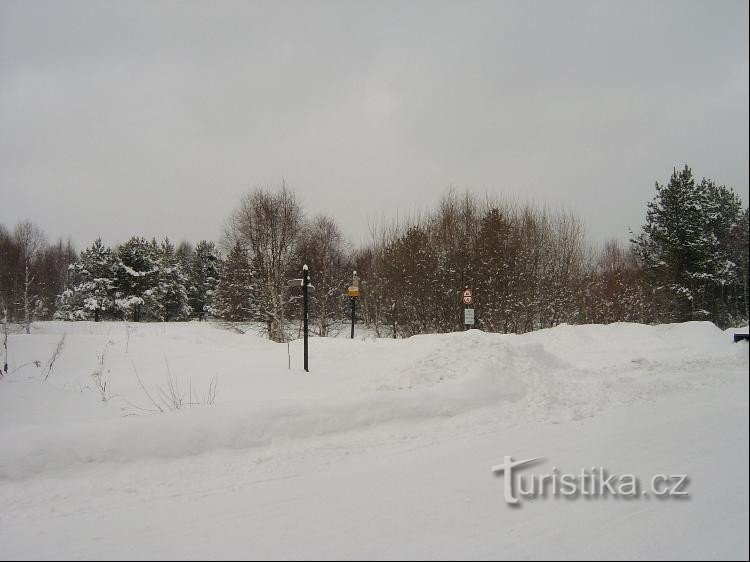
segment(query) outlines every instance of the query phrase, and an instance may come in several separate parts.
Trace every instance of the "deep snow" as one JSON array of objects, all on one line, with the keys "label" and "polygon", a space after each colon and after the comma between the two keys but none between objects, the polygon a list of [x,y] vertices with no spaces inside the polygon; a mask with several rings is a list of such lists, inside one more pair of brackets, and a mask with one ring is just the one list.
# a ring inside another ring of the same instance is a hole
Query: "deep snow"
[{"label": "deep snow", "polygon": [[[0,383],[0,558],[49,558],[262,558],[443,558],[598,558],[748,558],[748,348],[711,324],[564,326],[520,336],[470,332],[413,337],[407,340],[323,338],[311,340],[311,374],[301,370],[301,341],[288,346],[202,324],[36,323],[32,335],[10,336],[10,373]],[[504,503],[501,480],[489,472],[504,457],[545,456],[547,472],[554,466],[573,472],[592,465],[645,476],[674,472],[690,475],[689,499],[535,499],[516,509]],[[169,382],[186,405],[169,412]],[[106,386],[105,402],[92,374],[99,370]],[[49,369],[50,359],[62,340],[62,351]],[[210,386],[216,382],[216,397],[211,405]]]}]

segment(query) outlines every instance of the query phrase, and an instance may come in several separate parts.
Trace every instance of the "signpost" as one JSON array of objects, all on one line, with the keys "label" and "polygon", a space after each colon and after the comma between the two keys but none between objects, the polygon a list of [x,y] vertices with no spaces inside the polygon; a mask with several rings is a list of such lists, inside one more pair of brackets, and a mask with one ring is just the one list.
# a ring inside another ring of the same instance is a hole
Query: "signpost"
[{"label": "signpost", "polygon": [[473,326],[475,322],[474,313],[474,309],[470,308],[468,308],[464,310],[464,324],[468,326]]},{"label": "signpost", "polygon": [[469,287],[465,287],[461,295],[461,299],[464,306],[464,324],[468,330],[469,326],[473,326],[475,322],[474,312],[474,308],[469,308],[473,301],[473,296],[472,291]]},{"label": "signpost", "polygon": [[348,289],[348,296],[350,297],[351,305],[351,339],[355,338],[354,337],[354,333],[356,310],[356,299],[360,297],[359,284],[359,278],[357,275],[356,271],[354,271],[352,285]]},{"label": "signpost", "polygon": [[304,370],[309,373],[308,350],[308,295],[309,291],[314,290],[314,286],[310,284],[310,280],[308,267],[305,263],[303,266],[303,275],[301,279],[294,279],[287,282],[288,287],[292,287],[301,286],[303,295],[303,311],[304,365]]},{"label": "signpost", "polygon": [[305,263],[303,266],[303,279],[302,283],[303,297],[303,320],[304,342],[304,370],[309,373],[308,356],[308,291],[310,283],[308,267]]}]

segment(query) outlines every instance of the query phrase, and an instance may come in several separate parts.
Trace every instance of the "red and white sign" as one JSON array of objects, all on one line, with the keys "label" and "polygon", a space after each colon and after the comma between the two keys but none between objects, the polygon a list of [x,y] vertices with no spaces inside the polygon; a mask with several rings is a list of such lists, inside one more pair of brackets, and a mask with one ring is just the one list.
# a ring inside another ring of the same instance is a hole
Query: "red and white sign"
[{"label": "red and white sign", "polygon": [[462,292],[462,301],[465,305],[469,305],[471,304],[473,299],[472,297],[472,293],[471,289],[467,288]]}]

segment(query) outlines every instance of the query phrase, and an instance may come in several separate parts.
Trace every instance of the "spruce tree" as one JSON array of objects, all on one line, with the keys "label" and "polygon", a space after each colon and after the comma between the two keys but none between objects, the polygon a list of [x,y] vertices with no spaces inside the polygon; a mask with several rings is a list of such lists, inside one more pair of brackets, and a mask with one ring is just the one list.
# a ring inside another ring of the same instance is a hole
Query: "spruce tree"
[{"label": "spruce tree", "polygon": [[427,228],[417,225],[408,228],[387,251],[387,259],[390,263],[386,273],[388,284],[399,287],[394,292],[394,300],[390,316],[394,326],[398,326],[401,334],[409,336],[434,330],[434,320],[438,303],[432,288],[438,280],[438,259],[430,242]]},{"label": "spruce tree", "polygon": [[166,321],[175,320],[185,320],[189,318],[191,308],[188,302],[188,280],[173,245],[167,237],[160,246],[158,254],[159,264],[157,295],[162,320]]},{"label": "spruce tree", "polygon": [[202,240],[196,246],[190,260],[189,302],[194,314],[202,321],[207,314],[212,314],[213,303],[219,276],[220,260],[214,243]]},{"label": "spruce tree", "polygon": [[182,266],[184,271],[189,271],[190,269],[194,253],[194,249],[191,243],[183,240],[177,247],[175,251],[178,260]]},{"label": "spruce tree", "polygon": [[519,245],[512,225],[499,209],[492,207],[482,219],[475,250],[476,265],[475,270],[475,297],[481,310],[482,327],[493,332],[508,332],[510,324],[511,290],[513,286],[510,275],[514,268]]},{"label": "spruce tree", "polygon": [[247,253],[238,241],[232,248],[222,265],[221,271],[215,294],[214,307],[217,315],[224,320],[233,321],[245,321],[253,318],[255,311],[253,283],[253,277]]}]

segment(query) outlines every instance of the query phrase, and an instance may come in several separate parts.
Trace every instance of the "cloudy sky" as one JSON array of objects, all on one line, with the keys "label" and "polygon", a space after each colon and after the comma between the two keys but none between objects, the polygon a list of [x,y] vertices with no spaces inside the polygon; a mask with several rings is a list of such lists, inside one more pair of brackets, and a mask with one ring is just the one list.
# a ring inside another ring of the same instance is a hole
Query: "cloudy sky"
[{"label": "cloudy sky", "polygon": [[575,210],[586,222],[592,240],[627,236],[628,228],[638,229],[656,180],[666,182],[674,166],[690,165],[696,174],[733,187],[748,202],[748,5],[747,1],[441,2],[322,2],[20,1],[0,0],[0,224],[30,217],[54,237],[71,235],[79,246],[98,236],[115,243],[135,234],[180,239],[219,238],[222,222],[247,189],[286,181],[301,197],[309,214],[332,213],[354,243],[367,236],[368,222],[431,207],[449,186]]}]

